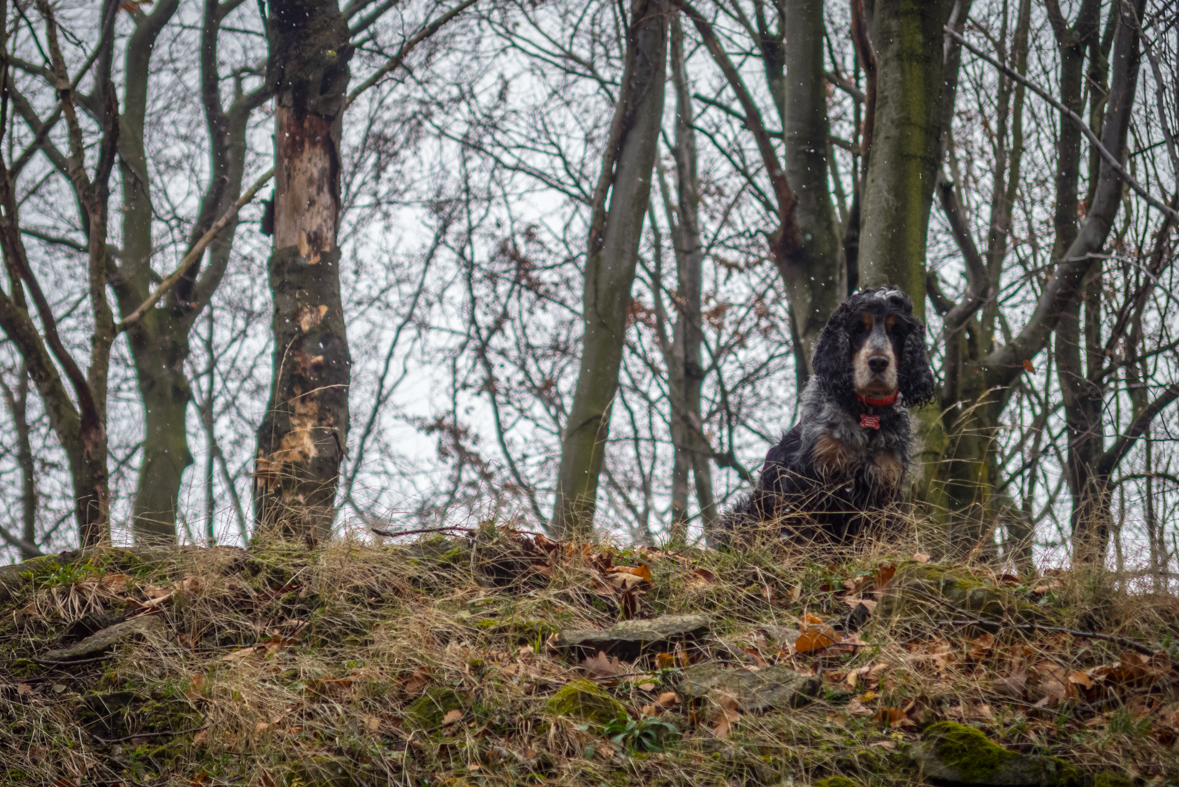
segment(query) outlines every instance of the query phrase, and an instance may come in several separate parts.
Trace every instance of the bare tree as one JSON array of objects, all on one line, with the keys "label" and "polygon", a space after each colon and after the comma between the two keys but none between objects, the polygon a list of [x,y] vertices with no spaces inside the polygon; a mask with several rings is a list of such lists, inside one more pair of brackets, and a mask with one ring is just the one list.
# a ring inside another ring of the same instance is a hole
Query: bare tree
[{"label": "bare tree", "polygon": [[621,90],[606,144],[600,176],[594,193],[585,272],[582,314],[584,331],[578,379],[563,438],[552,525],[553,532],[562,537],[585,536],[591,533],[598,486],[610,424],[611,408],[616,395],[642,229],[649,202],[651,179],[662,119],[668,38],[668,6],[661,0],[634,0],[627,27],[625,63]]}]

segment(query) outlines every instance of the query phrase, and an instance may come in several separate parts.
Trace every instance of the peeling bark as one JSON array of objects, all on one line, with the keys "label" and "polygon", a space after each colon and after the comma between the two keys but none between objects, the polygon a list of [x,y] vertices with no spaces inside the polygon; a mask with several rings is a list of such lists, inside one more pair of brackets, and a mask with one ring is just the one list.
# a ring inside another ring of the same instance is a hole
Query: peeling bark
[{"label": "peeling bark", "polygon": [[340,250],[336,243],[340,208],[340,138],[352,50],[347,23],[333,0],[271,0],[269,23],[271,56],[269,80],[276,93],[275,127],[276,165],[274,249],[269,262],[269,279],[274,302],[273,327],[275,344],[271,396],[258,435],[254,488],[257,534],[321,542],[330,537],[335,511],[334,501],[349,428],[348,394],[351,362],[346,336],[339,280]]}]

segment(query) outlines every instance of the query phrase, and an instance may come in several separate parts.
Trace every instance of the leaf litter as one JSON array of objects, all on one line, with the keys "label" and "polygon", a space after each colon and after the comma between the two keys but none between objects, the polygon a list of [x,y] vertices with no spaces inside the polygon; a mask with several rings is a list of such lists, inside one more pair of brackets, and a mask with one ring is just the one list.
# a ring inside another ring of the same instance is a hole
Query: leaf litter
[{"label": "leaf litter", "polygon": [[[354,774],[433,781],[523,783],[539,772],[552,784],[579,784],[623,775],[644,783],[727,784],[734,767],[784,780],[847,772],[869,785],[901,783],[917,775],[909,755],[927,725],[948,720],[979,728],[1004,747],[1062,755],[1093,774],[1116,761],[1130,777],[1156,781],[1179,766],[1179,673],[1165,644],[1179,640],[1176,599],[1115,593],[1104,627],[1080,614],[1081,599],[1063,600],[1084,585],[1062,572],[1022,578],[974,566],[971,576],[1045,612],[1051,624],[1043,632],[1014,619],[996,621],[984,631],[949,623],[970,613],[876,615],[902,565],[933,563],[925,552],[822,560],[773,552],[745,555],[562,543],[507,527],[479,527],[464,539],[429,539],[382,548],[351,540],[313,552],[287,549],[231,554],[188,550],[147,568],[117,552],[69,584],[33,580],[7,607],[0,634],[2,712],[13,722],[0,732],[0,765],[44,782],[131,779],[113,738],[151,748],[153,780],[161,784],[234,782],[279,783],[306,761],[328,761]],[[711,616],[712,638],[627,660],[601,652],[580,659],[545,645],[559,628],[608,628],[622,619],[702,612]],[[755,671],[782,667],[820,681],[823,690],[807,706],[745,712],[734,695],[685,700],[678,677],[691,664]],[[140,643],[64,672],[37,665],[37,654],[64,643],[61,632],[147,612],[164,616],[170,641]],[[597,722],[547,709],[556,691],[578,679],[588,679],[626,722],[621,750]],[[626,747],[644,738],[643,719],[657,719],[683,734],[670,746],[635,761]],[[111,731],[85,714],[90,696],[125,703]],[[794,643],[772,644],[761,629],[786,624],[801,628]],[[899,760],[873,760],[868,751],[905,755]]]}]

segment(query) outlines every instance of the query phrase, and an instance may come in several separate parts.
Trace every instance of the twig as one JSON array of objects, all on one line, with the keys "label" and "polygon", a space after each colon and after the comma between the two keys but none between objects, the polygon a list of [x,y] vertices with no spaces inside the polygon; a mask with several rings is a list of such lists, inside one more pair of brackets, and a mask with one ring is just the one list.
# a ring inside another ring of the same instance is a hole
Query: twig
[{"label": "twig", "polygon": [[274,177],[275,167],[265,173],[218,219],[185,256],[175,270],[167,276],[146,300],[130,314],[115,326],[116,335],[138,323],[151,308],[179,282],[217,236],[237,215],[240,209],[252,201],[258,192]]},{"label": "twig", "polygon": [[474,532],[473,528],[454,526],[446,526],[442,527],[428,528],[406,531],[394,531],[382,530],[374,527],[370,528],[375,534],[386,537],[396,537],[449,531]]},{"label": "twig", "polygon": [[100,743],[107,745],[128,742],[139,738],[162,737],[170,737],[199,731],[204,729],[209,725],[203,724],[199,726],[181,730],[169,731],[152,731],[144,732],[124,737],[112,739],[107,739],[100,736],[93,732],[88,731],[91,736]]},{"label": "twig", "polygon": [[987,624],[994,625],[1004,628],[1029,631],[1043,631],[1068,634],[1076,637],[1109,641],[1124,645],[1133,649],[1142,654],[1152,656],[1156,653],[1157,649],[1139,641],[1119,636],[1086,631],[1073,630],[1060,627],[1039,625],[1034,623],[1024,624],[999,621],[990,621],[980,618],[973,621],[956,620],[952,621],[940,621],[941,624],[956,626]]},{"label": "twig", "polygon": [[1116,156],[1104,146],[1097,136],[1080,116],[1059,102],[1034,83],[1005,66],[969,43],[956,31],[950,25],[943,28],[947,34],[965,48],[999,70],[1005,75],[1023,85],[1077,125],[1100,154],[1119,176],[1128,185],[1150,205],[1175,221],[1179,221],[1179,212],[1149,194],[1147,190],[1136,181],[1121,164]]}]

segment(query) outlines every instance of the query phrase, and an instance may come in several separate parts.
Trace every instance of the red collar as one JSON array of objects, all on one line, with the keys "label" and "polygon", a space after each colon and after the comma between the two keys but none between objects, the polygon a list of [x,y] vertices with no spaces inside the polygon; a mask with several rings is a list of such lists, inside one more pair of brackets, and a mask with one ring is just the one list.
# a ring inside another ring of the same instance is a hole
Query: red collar
[{"label": "red collar", "polygon": [[899,391],[895,391],[887,397],[877,399],[863,396],[857,393],[855,398],[862,403],[872,406],[886,406],[894,404],[898,400]]}]

